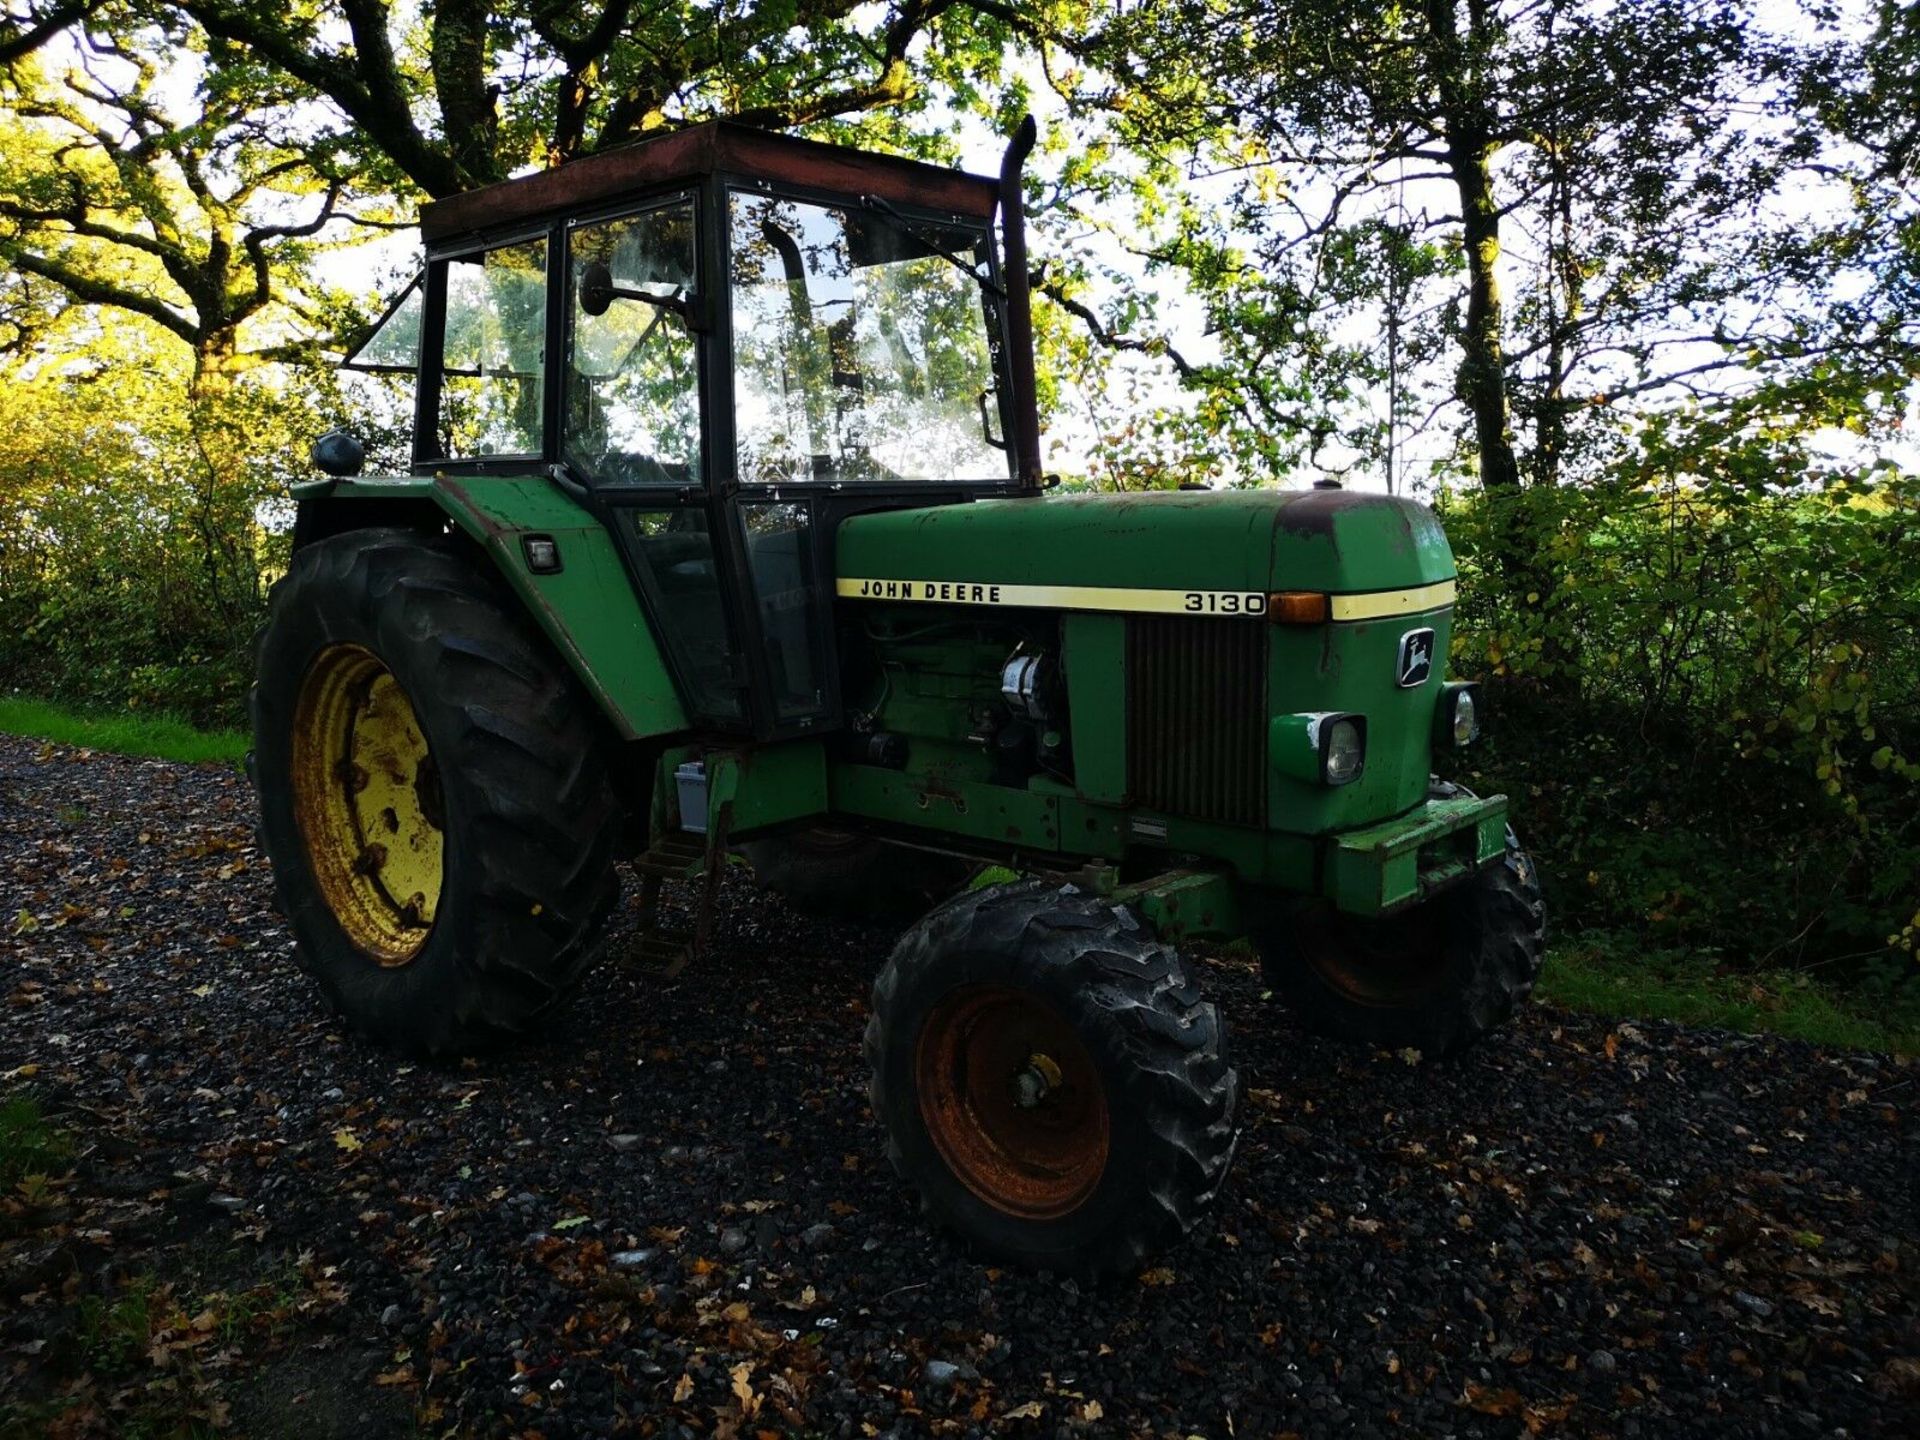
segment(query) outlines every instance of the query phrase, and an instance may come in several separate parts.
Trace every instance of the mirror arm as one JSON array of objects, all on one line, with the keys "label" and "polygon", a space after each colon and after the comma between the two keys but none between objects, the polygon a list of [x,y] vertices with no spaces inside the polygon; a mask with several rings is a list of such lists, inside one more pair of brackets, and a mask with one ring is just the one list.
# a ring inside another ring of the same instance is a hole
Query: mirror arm
[{"label": "mirror arm", "polygon": [[677,315],[691,332],[702,333],[708,328],[689,300],[674,296],[660,295],[645,291],[612,285],[605,293],[610,297],[638,301]]}]

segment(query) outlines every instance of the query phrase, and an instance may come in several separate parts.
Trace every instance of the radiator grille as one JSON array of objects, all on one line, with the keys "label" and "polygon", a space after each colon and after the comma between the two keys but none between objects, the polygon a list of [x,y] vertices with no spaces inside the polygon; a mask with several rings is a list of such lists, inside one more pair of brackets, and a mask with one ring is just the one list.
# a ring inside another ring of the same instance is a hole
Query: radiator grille
[{"label": "radiator grille", "polygon": [[1220,823],[1257,826],[1265,819],[1266,672],[1267,636],[1265,625],[1251,621],[1134,615],[1127,620],[1127,701],[1129,794],[1136,805]]}]

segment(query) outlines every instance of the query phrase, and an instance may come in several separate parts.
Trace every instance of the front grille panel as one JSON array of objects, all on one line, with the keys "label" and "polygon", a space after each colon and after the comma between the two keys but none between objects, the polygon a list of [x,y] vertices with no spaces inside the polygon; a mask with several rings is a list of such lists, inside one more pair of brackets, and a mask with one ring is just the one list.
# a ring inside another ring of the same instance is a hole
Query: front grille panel
[{"label": "front grille panel", "polygon": [[1132,615],[1127,631],[1127,715],[1129,791],[1134,804],[1172,814],[1234,825],[1260,826],[1265,813],[1266,666],[1267,626],[1256,621]]}]

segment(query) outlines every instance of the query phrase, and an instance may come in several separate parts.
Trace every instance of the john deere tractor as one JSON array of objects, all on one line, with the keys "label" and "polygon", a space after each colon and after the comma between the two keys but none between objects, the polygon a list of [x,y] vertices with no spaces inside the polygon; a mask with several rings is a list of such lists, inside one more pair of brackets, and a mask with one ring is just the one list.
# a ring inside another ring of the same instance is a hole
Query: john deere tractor
[{"label": "john deere tractor", "polygon": [[1221,1184],[1234,1149],[1237,1085],[1220,1022],[1181,947],[1244,935],[1307,1024],[1369,1044],[1442,1054],[1497,1027],[1529,993],[1542,957],[1544,915],[1534,869],[1507,826],[1507,803],[1430,780],[1435,756],[1472,741],[1481,718],[1473,686],[1444,680],[1456,569],[1435,517],[1412,501],[1331,489],[1061,494],[1041,471],[1020,179],[1030,121],[993,179],[714,122],[426,206],[424,269],[347,364],[415,377],[411,471],[363,478],[359,443],[338,432],[315,445],[320,478],[298,485],[293,558],[259,642],[252,764],[280,899],[304,965],[351,1027],[401,1052],[446,1057],[511,1037],[567,996],[599,953],[625,858],[649,900],[663,881],[689,881],[688,931],[646,930],[628,953],[649,974],[699,962],[718,877],[737,855],[796,906],[903,916],[907,926],[875,982],[865,1042],[872,1099],[894,1163],[938,1217],[999,1258],[1075,1273],[1124,1271],[1188,1229]]}]

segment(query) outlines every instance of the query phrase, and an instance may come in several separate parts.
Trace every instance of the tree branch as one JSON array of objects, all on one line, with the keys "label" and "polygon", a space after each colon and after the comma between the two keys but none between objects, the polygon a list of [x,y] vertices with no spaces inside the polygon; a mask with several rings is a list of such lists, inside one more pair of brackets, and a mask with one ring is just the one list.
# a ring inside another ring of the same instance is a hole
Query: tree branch
[{"label": "tree branch", "polygon": [[31,10],[24,16],[7,15],[0,23],[0,65],[8,65],[32,53],[65,29],[90,17],[105,0],[68,0],[37,17]]},{"label": "tree branch", "polygon": [[56,284],[81,303],[122,309],[154,321],[191,346],[197,346],[202,337],[200,328],[154,297],[85,275],[51,258],[9,247],[8,263],[18,271],[39,276]]}]

